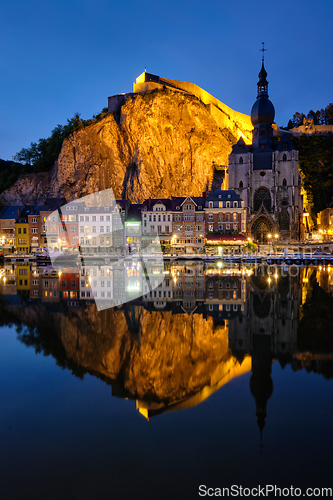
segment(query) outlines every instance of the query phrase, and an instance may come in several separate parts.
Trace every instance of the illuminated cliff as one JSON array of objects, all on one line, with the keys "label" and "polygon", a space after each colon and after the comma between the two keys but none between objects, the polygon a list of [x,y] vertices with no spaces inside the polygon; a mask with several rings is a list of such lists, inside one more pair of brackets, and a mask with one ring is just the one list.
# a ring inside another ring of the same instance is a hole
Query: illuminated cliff
[{"label": "illuminated cliff", "polygon": [[128,197],[132,202],[138,202],[150,197],[167,197],[173,195],[201,195],[207,185],[211,185],[215,166],[228,165],[228,155],[236,138],[228,128],[221,128],[211,114],[209,108],[195,96],[167,89],[129,96],[114,113],[109,113],[99,121],[76,132],[64,141],[59,157],[53,169],[47,174],[30,175],[19,179],[12,187],[1,195],[2,203],[40,202],[49,196],[60,196],[70,200],[103,189],[111,187],[114,191],[116,198]]},{"label": "illuminated cliff", "polygon": [[193,95],[200,99],[207,107],[210,113],[217,123],[219,127],[226,128],[231,131],[237,140],[242,137],[247,144],[251,143],[253,127],[250,116],[236,111],[232,109],[200,87],[193,83],[169,79],[164,78],[144,72],[136,80],[134,84],[134,92],[146,92],[150,90],[167,87],[179,92],[184,92],[188,94]]}]

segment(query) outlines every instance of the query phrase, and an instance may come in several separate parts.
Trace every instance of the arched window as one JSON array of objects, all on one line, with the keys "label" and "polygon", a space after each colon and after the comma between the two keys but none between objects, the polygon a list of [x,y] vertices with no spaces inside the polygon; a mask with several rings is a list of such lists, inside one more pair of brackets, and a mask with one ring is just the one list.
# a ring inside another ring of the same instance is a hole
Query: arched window
[{"label": "arched window", "polygon": [[287,206],[288,204],[288,198],[285,197],[282,199],[282,203],[280,204]]},{"label": "arched window", "polygon": [[285,186],[287,186],[287,181],[284,177],[282,185]]},{"label": "arched window", "polygon": [[243,157],[240,157],[239,160],[239,164],[243,164]]},{"label": "arched window", "polygon": [[279,223],[280,231],[288,231],[289,229],[289,216],[287,212],[282,212],[279,219]]},{"label": "arched window", "polygon": [[283,154],[283,162],[286,162],[287,160],[287,155],[285,154]]},{"label": "arched window", "polygon": [[264,187],[259,187],[261,188],[258,188],[254,195],[254,211],[258,211],[260,209],[262,202],[269,213],[271,210],[271,198],[270,193],[268,189]]},{"label": "arched window", "polygon": [[240,181],[239,184],[239,188],[243,188],[243,181]]}]

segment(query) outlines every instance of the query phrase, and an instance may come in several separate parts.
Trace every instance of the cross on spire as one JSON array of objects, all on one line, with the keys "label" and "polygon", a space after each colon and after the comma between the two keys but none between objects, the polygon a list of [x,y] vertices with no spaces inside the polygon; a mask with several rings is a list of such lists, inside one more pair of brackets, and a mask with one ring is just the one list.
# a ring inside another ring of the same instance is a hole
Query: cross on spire
[{"label": "cross on spire", "polygon": [[262,42],[262,49],[258,50],[262,52],[262,62],[264,62],[264,52],[268,50],[269,49],[265,49],[264,46],[264,42]]}]

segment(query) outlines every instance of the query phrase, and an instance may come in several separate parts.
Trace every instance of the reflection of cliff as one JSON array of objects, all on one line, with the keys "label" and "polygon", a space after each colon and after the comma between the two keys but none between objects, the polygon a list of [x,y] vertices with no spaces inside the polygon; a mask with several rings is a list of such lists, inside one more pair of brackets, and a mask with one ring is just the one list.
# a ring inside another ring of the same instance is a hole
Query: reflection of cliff
[{"label": "reflection of cliff", "polygon": [[112,384],[114,395],[140,400],[140,404],[157,404],[160,409],[181,402],[184,407],[188,398],[195,396],[189,405],[196,404],[227,381],[249,369],[248,362],[242,365],[232,356],[228,346],[228,331],[225,325],[215,327],[212,318],[205,319],[203,315],[174,315],[170,312],[163,313],[155,312],[150,313],[141,307],[133,307],[130,312],[111,309],[98,313],[95,306],[73,311],[60,311],[61,306],[51,307],[31,306],[27,309],[23,304],[19,306],[6,306],[5,310],[9,321],[27,325],[25,329],[19,326],[20,338],[23,342],[47,354],[51,353],[57,360],[59,365],[71,369],[81,377],[86,371],[100,377]]},{"label": "reflection of cliff", "polygon": [[[61,339],[68,356],[80,365],[117,381],[117,392],[123,395],[143,399],[147,398],[154,401],[172,401],[181,399],[197,392],[209,381],[213,372],[221,360],[230,358],[227,330],[223,328],[215,328],[211,318],[204,319],[202,315],[173,315],[169,312],[165,313],[150,313],[140,307],[136,307],[131,313],[131,322],[128,326],[128,315],[121,311],[108,310],[99,315],[93,308],[83,311],[68,324],[65,316],[61,332]],[[134,327],[136,319],[137,324],[136,333]]]}]

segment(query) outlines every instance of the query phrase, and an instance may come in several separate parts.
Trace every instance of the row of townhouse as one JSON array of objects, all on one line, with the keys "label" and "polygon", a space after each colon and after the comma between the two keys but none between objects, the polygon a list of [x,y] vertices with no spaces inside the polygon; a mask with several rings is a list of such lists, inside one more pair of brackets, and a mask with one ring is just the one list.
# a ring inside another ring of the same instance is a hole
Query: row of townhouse
[{"label": "row of townhouse", "polygon": [[43,205],[0,207],[1,241],[3,254],[15,251],[19,253],[30,253],[41,247],[47,246],[52,250],[62,250],[69,251],[80,250],[83,255],[110,254],[129,254],[143,251],[148,247],[153,250],[157,237],[163,248],[169,249],[177,253],[187,252],[202,253],[206,242],[237,237],[246,241],[244,233],[246,226],[244,202],[233,190],[219,190],[196,197],[149,198],[140,204],[131,204],[126,200],[118,200],[108,206],[87,206],[84,200],[73,201],[67,204],[63,198],[48,198]]},{"label": "row of townhouse", "polygon": [[158,236],[161,244],[168,247],[177,253],[183,252],[198,253],[203,252],[206,241],[225,240],[229,237],[238,238],[245,241],[246,219],[246,213],[243,200],[232,190],[217,190],[200,197],[180,197],[148,199],[141,204],[131,205],[125,223],[126,246],[132,252],[151,245],[154,237]]},{"label": "row of townhouse", "polygon": [[72,251],[81,248],[83,253],[111,253],[111,248],[123,250],[124,244],[124,223],[128,202],[121,200],[112,206],[106,207],[86,207],[85,202],[79,201],[66,204],[65,198],[48,198],[43,205],[30,205],[4,206],[0,207],[0,252],[4,254],[16,252],[23,254],[34,253],[38,248],[47,246],[52,250],[65,250]]}]

